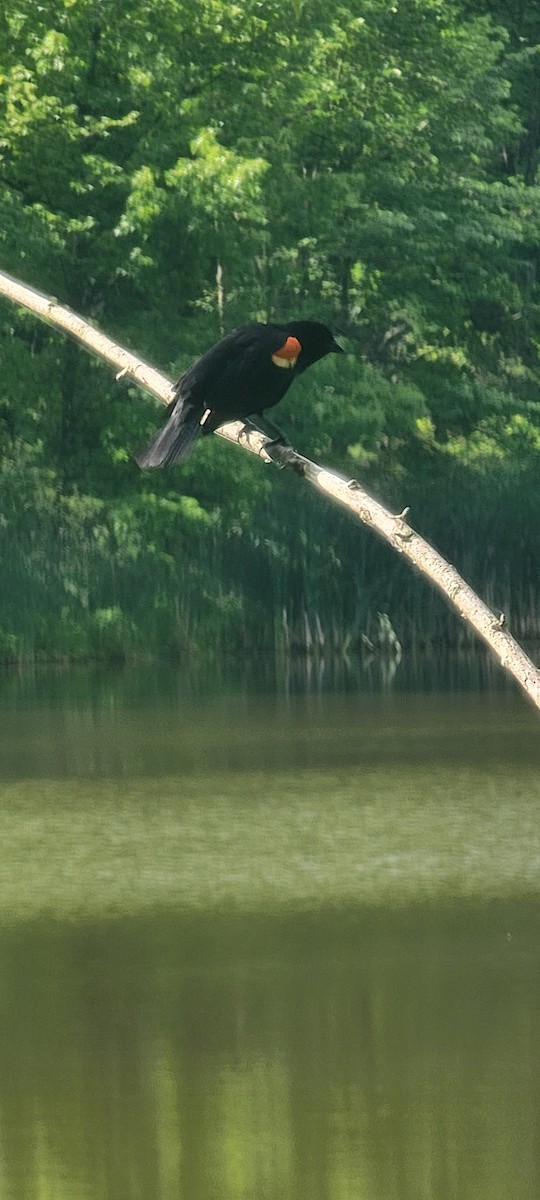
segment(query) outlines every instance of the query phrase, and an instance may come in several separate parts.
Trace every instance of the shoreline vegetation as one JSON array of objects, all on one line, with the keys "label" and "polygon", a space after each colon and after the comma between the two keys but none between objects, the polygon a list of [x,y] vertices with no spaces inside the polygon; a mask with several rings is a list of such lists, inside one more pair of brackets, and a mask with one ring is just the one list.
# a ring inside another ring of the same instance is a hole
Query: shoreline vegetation
[{"label": "shoreline vegetation", "polygon": [[[40,661],[138,661],[260,654],[315,657],[381,654],[393,657],[397,641],[403,651],[473,648],[478,640],[434,592],[370,532],[353,526],[341,513],[312,497],[300,497],[297,483],[279,476],[272,486],[277,505],[254,519],[254,531],[225,528],[181,538],[175,552],[166,554],[154,539],[153,516],[159,517],[160,504],[153,495],[139,530],[120,509],[89,498],[53,495],[48,530],[42,502],[39,521],[31,505],[0,526],[0,556],[5,565],[0,604],[0,664]],[[470,580],[494,612],[504,612],[509,631],[525,646],[540,642],[540,622],[534,576],[525,577],[519,548],[508,527],[482,564],[475,560],[475,544],[464,546],[467,525],[456,527],[452,542],[460,540]],[[183,498],[170,498],[166,506],[181,515]],[[283,546],[279,545],[275,508],[283,518]],[[533,541],[537,530],[530,524],[521,540]],[[262,537],[272,523],[274,538]],[[480,527],[486,508],[476,516]]]},{"label": "shoreline vegetation", "polygon": [[[280,407],[279,420],[300,452],[359,480],[393,512],[410,505],[412,522],[526,645],[540,640],[540,185],[540,141],[535,98],[540,80],[540,14],[533,6],[520,16],[510,2],[419,0],[389,7],[380,0],[340,7],[340,16],[313,2],[302,9],[302,38],[284,0],[271,5],[135,5],[136,19],[114,0],[103,22],[92,0],[42,7],[8,0],[0,29],[0,59],[5,82],[0,107],[0,261],[2,268],[69,305],[174,378],[220,335],[250,318],[315,317],[347,335],[350,352],[342,363],[322,362]],[[380,543],[288,480],[212,437],[182,470],[140,473],[130,456],[157,428],[162,415],[149,400],[28,313],[0,301],[0,663],[175,660],[255,653],[315,657],[369,653],[379,634],[378,613],[386,614],[403,650],[468,645],[470,636],[436,596]]]}]

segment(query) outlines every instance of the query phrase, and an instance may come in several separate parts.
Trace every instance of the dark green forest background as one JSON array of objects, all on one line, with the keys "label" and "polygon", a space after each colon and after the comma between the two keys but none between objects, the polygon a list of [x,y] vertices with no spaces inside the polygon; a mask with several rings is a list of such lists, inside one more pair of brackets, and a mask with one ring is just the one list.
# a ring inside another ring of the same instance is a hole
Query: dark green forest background
[{"label": "dark green forest background", "polygon": [[[0,17],[0,266],[76,309],[173,378],[225,331],[248,319],[316,317],[347,336],[352,354],[320,363],[294,387],[277,416],[297,449],[361,481],[389,506],[411,505],[414,526],[430,538],[523,638],[539,633],[540,444],[540,7],[524,0],[363,0],[334,6],[325,0],[74,0],[4,0]],[[440,600],[378,541],[287,477],[214,437],[205,441],[185,468],[141,474],[130,455],[162,421],[162,410],[138,389],[115,383],[110,369],[21,309],[0,302],[0,658],[128,656],[269,649],[315,640],[352,650],[383,609],[405,644],[454,640],[459,630]]]}]

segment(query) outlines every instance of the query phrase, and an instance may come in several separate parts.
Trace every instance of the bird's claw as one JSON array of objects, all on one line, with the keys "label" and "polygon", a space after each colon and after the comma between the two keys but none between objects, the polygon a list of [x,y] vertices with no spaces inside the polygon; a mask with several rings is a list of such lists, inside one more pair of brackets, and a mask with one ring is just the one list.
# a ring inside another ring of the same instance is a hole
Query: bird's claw
[{"label": "bird's claw", "polygon": [[294,456],[296,453],[288,440],[283,436],[277,436],[264,444],[263,448],[268,460],[273,462],[279,469],[284,469],[288,464],[287,459],[280,461],[274,457],[272,451],[276,448],[285,451],[290,450]]}]

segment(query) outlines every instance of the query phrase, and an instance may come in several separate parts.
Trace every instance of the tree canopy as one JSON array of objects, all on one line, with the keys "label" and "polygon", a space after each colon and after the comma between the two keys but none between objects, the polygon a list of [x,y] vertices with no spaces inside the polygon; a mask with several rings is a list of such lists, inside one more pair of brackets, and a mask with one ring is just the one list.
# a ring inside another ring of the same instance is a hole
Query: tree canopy
[{"label": "tree canopy", "polygon": [[[2,267],[78,309],[174,377],[226,330],[246,320],[314,316],[346,334],[351,353],[344,364],[331,360],[294,386],[281,420],[298,448],[368,480],[371,489],[401,505],[412,502],[416,519],[499,608],[508,608],[521,631],[533,633],[538,587],[540,401],[538,264],[540,245],[539,145],[540,13],[506,0],[363,0],[331,7],[317,0],[199,0],[133,0],[128,7],[119,0],[5,0],[0,20],[0,253]],[[285,482],[211,438],[181,472],[139,474],[130,455],[162,419],[148,397],[114,383],[105,368],[34,318],[0,305],[2,360],[0,391],[0,538],[6,584],[0,604],[0,654],[99,653],[279,642],[283,631],[317,624],[337,643],[353,643],[378,608],[391,612],[403,636],[447,636],[450,621],[379,547],[297,495],[291,517],[292,482]]]}]

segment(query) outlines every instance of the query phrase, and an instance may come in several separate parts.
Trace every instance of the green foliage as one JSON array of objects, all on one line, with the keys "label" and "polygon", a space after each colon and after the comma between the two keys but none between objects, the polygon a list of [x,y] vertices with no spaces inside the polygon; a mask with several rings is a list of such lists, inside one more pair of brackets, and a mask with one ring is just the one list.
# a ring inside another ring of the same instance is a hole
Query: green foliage
[{"label": "green foliage", "polygon": [[[532,5],[519,14],[509,0],[368,0],[329,6],[318,0],[230,0],[109,2],[5,0],[0,20],[0,254],[3,267],[77,308],[174,376],[225,330],[249,318],[298,315],[321,317],[348,334],[351,355],[324,363],[299,382],[283,406],[282,423],[298,447],[362,478],[390,501],[414,503],[415,516],[487,593],[500,579],[500,605],[521,615],[537,603],[540,297],[539,138],[535,97],[540,77],[540,17]],[[283,481],[213,437],[181,472],[141,476],[130,457],[162,417],[139,391],[114,384],[109,370],[47,327],[5,303],[0,304],[0,534],[4,586],[0,606],[0,659],[54,653],[84,657],[277,644],[283,632],[320,626],[340,642],[354,641],[370,612],[380,609],[411,629],[421,593],[382,548],[300,496],[294,481]]]}]

